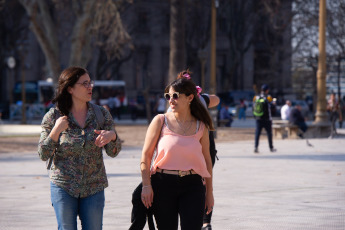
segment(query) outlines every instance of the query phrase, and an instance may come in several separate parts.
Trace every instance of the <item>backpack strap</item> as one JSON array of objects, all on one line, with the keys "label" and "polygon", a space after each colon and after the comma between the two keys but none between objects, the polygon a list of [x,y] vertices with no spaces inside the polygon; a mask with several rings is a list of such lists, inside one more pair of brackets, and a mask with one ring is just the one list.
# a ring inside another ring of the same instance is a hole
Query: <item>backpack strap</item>
[{"label": "backpack strap", "polygon": [[[160,120],[162,124],[161,123],[160,133],[157,141],[155,145],[155,151],[154,155],[152,159],[153,159],[151,163],[151,167],[153,163],[155,158],[157,157],[157,149],[158,143],[160,139],[162,134],[162,130],[164,126],[165,121],[166,123],[166,118],[165,114],[159,114],[156,116],[160,116]],[[166,124],[167,126],[167,123]]]},{"label": "backpack strap", "polygon": [[94,111],[95,112],[96,120],[98,125],[98,129],[103,129],[104,127],[105,119],[103,114],[99,106],[92,103],[89,103]]},{"label": "backpack strap", "polygon": [[208,96],[205,94],[201,94],[201,95],[205,101],[208,109],[210,101],[210,100]]},{"label": "backpack strap", "polygon": [[[217,152],[215,144],[214,135],[214,131],[209,131],[209,139],[210,149],[210,153],[212,164],[212,166],[214,166],[216,158],[218,161],[219,159],[217,155]],[[202,97],[205,101],[207,106],[206,110],[209,106],[210,100],[207,94],[201,94]]]}]

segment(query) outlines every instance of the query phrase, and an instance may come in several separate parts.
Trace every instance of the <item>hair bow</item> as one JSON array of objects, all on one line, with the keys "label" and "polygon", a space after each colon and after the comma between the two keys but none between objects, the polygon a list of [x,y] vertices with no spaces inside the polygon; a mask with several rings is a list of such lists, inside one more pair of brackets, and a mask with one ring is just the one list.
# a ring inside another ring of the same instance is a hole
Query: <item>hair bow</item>
[{"label": "hair bow", "polygon": [[201,91],[202,93],[202,88],[198,86],[196,86],[197,91],[197,95],[200,96]]},{"label": "hair bow", "polygon": [[183,75],[183,77],[189,80],[190,79],[191,79],[190,75],[187,73]]}]

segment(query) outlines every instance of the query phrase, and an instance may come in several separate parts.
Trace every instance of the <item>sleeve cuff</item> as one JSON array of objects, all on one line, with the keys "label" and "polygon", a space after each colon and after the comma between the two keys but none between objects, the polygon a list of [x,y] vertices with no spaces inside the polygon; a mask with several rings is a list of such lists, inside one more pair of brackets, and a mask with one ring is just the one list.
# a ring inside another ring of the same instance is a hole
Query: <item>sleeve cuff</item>
[{"label": "sleeve cuff", "polygon": [[[113,141],[109,142],[106,146],[106,150],[107,154],[111,157],[116,157],[119,153],[121,150],[122,146],[122,142],[120,138],[119,138],[117,133],[114,129],[114,131],[116,135],[116,139]],[[116,147],[116,151],[114,153],[113,151]]]},{"label": "sleeve cuff", "polygon": [[46,139],[46,143],[45,144],[53,149],[54,149],[58,146],[58,142],[56,142],[52,139],[51,138],[49,135]]}]

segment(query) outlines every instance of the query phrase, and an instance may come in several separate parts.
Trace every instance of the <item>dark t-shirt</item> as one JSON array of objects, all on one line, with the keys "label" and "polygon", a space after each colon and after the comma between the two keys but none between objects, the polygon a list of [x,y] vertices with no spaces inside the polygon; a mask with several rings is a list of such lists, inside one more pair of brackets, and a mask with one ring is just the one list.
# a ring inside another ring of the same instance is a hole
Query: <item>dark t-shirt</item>
[{"label": "dark t-shirt", "polygon": [[299,122],[304,122],[304,118],[302,114],[299,109],[295,108],[293,109],[292,110],[289,117],[289,121],[294,124],[301,123]]}]

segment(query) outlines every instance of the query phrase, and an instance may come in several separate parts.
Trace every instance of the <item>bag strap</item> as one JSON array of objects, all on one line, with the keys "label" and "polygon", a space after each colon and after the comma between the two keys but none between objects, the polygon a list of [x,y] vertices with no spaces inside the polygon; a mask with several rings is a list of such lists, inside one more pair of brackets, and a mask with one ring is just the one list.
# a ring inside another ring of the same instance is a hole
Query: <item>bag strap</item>
[{"label": "bag strap", "polygon": [[208,96],[204,94],[201,94],[201,95],[205,101],[208,109],[210,101],[210,100]]},{"label": "bag strap", "polygon": [[103,129],[104,127],[103,128],[105,121],[105,119],[103,114],[99,106],[92,103],[89,103],[94,111],[95,112],[96,120],[98,125],[98,129]]},{"label": "bag strap", "polygon": [[160,119],[162,123],[160,130],[160,133],[156,143],[155,144],[154,153],[151,161],[151,165],[150,168],[152,167],[153,163],[157,156],[157,151],[158,153],[157,149],[158,143],[161,137],[162,131],[165,121],[166,117],[165,114],[160,114],[159,117],[160,115]]},{"label": "bag strap", "polygon": [[[47,170],[50,170],[53,160],[56,149],[55,147],[53,155],[49,158],[49,161],[48,159],[46,166],[47,164]],[[59,119],[61,116],[60,112],[55,108],[54,109],[55,120],[54,124],[55,124],[57,119]]]}]

